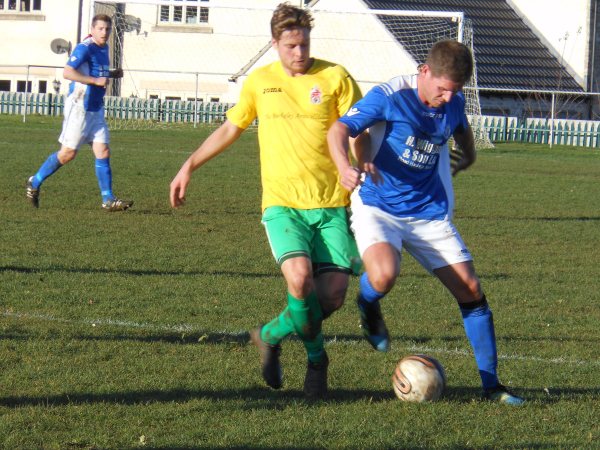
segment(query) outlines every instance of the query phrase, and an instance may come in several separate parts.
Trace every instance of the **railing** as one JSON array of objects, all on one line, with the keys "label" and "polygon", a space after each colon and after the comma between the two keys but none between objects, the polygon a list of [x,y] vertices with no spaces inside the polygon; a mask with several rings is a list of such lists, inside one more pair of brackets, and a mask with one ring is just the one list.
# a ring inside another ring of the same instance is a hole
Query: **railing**
[{"label": "railing", "polygon": [[0,114],[14,114],[26,116],[26,115],[35,114],[57,116],[62,115],[64,107],[64,96],[52,94],[30,94],[10,92],[0,92]]},{"label": "railing", "polygon": [[[557,119],[538,119],[534,118],[520,119],[516,117],[488,116],[470,117],[476,128],[487,134],[492,142],[516,142],[589,147],[600,148],[600,121],[592,121]],[[233,105],[225,103],[131,98],[105,97],[106,118],[127,121],[147,121],[168,123],[180,123],[207,124],[223,122],[226,118],[225,113]],[[23,115],[24,121],[27,115],[33,114],[59,116],[63,114],[65,95],[0,92],[0,114],[14,114]]]},{"label": "railing", "polygon": [[[148,121],[170,123],[216,123],[225,121],[225,113],[232,105],[227,103],[150,99],[111,97],[106,96],[105,101],[105,111],[107,119],[139,121]],[[57,116],[63,115],[65,96],[48,93],[43,94],[0,92],[0,114],[15,114],[22,115],[25,123],[27,115],[35,114]]]},{"label": "railing", "polygon": [[543,119],[535,118],[519,119],[515,117],[481,116],[480,126],[489,135],[491,142],[514,142],[535,143],[551,145],[561,145],[600,148],[600,121],[593,121],[558,119]]}]

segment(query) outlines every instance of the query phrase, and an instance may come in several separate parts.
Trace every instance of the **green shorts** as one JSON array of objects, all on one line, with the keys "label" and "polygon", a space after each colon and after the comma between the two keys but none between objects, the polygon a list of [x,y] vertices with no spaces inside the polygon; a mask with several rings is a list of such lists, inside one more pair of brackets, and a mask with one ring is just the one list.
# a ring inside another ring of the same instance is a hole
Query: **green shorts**
[{"label": "green shorts", "polygon": [[311,259],[315,275],[330,271],[337,271],[358,274],[362,264],[358,252],[354,238],[349,228],[347,211],[344,207],[313,209],[305,210],[276,206],[267,208],[264,212],[262,219],[273,255],[279,265],[289,258],[301,256],[305,256]]}]

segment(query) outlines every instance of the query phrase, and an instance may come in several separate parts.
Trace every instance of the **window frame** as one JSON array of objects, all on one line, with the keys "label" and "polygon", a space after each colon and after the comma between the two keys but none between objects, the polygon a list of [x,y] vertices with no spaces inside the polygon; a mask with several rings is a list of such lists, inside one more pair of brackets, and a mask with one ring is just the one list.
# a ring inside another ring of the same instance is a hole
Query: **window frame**
[{"label": "window frame", "polygon": [[210,18],[209,12],[210,0],[188,0],[184,3],[179,0],[165,0],[169,2],[157,6],[157,26],[208,26]]},{"label": "window frame", "polygon": [[37,14],[41,13],[42,9],[42,0],[0,0],[0,13],[21,13],[30,14],[32,13]]}]

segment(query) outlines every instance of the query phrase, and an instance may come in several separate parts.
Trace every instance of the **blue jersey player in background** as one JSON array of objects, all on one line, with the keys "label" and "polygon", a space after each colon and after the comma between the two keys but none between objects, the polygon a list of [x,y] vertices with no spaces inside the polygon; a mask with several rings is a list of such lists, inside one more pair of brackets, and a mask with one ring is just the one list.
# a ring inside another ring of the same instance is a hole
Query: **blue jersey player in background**
[{"label": "blue jersey player in background", "polygon": [[[341,177],[340,183],[353,193],[351,197],[351,224],[366,270],[360,278],[360,290],[357,300],[363,330],[368,341],[376,350],[387,351],[389,347],[389,334],[382,315],[379,301],[391,290],[400,271],[401,249],[405,249],[427,270],[438,278],[458,302],[466,334],[473,348],[483,387],[484,399],[520,406],[524,400],[508,391],[499,381],[497,374],[497,351],[492,313],[475,272],[471,255],[452,222],[453,199],[452,178],[447,140],[452,136],[462,151],[462,158],[454,168],[454,173],[468,168],[475,160],[474,138],[465,113],[465,101],[461,91],[473,72],[472,56],[468,47],[455,41],[440,41],[431,48],[426,61],[417,75],[401,76],[374,88],[333,125],[328,134],[329,147]],[[356,155],[359,167],[352,167],[348,157],[348,138],[360,133],[369,128],[371,142],[370,154]]]},{"label": "blue jersey player in background", "polygon": [[63,127],[59,139],[61,149],[49,156],[36,173],[26,181],[26,196],[34,207],[39,207],[40,188],[45,179],[76,157],[79,147],[85,143],[91,144],[95,158],[95,169],[102,198],[102,209],[109,211],[120,211],[128,209],[134,202],[116,198],[112,191],[112,173],[110,163],[109,132],[104,116],[104,97],[110,78],[120,78],[123,74],[121,69],[109,70],[109,51],[107,43],[112,29],[111,17],[100,13],[92,19],[91,34],[75,47],[63,71],[64,79],[71,80],[68,96],[65,103]]}]

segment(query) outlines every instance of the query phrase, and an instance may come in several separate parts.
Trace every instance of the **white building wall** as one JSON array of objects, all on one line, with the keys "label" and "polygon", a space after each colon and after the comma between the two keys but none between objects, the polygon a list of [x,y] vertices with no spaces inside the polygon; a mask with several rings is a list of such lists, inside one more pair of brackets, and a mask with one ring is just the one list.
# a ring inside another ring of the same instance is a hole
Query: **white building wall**
[{"label": "white building wall", "polygon": [[[147,98],[151,96],[165,97],[194,98],[197,84],[200,99],[207,101],[214,98],[227,102],[236,102],[245,76],[241,76],[236,83],[228,81],[230,76],[237,73],[263,50],[269,48],[245,73],[276,60],[278,55],[270,46],[270,21],[273,10],[281,0],[258,0],[252,3],[252,9],[234,9],[240,5],[245,8],[246,2],[239,0],[222,0],[212,3],[208,25],[190,30],[190,26],[157,25],[157,6],[145,4],[128,4],[125,13],[141,20],[140,30],[126,32],[123,39],[124,57],[122,64],[126,74],[122,82],[122,95]],[[336,14],[315,12],[315,26],[311,35],[311,52],[314,57],[330,60],[345,66],[361,84],[363,91],[400,73],[413,72],[417,65],[404,50],[399,47],[393,38],[374,16],[343,13]],[[337,0],[320,0],[318,9],[339,10],[341,6],[346,10],[364,11],[365,7],[361,0],[346,0],[343,5]]]},{"label": "white building wall", "polygon": [[[157,5],[132,3],[126,5],[126,14],[140,20],[140,29],[125,32],[123,38],[124,59],[121,64],[125,71],[121,92],[123,96],[196,98],[197,89],[202,100],[236,101],[244,76],[236,83],[228,81],[230,75],[237,73],[270,43],[270,20],[272,11],[281,0],[251,0],[251,7],[264,10],[233,9],[249,5],[248,0],[211,0],[209,24],[195,27],[168,25],[157,23]],[[373,16],[352,13],[328,14],[317,12],[323,10],[365,11],[365,4],[360,0],[320,0],[316,6],[315,25],[312,35],[312,55],[342,64],[361,84],[362,91],[401,73],[410,73],[416,69],[416,64]],[[62,78],[62,69],[67,59],[67,54],[57,55],[50,50],[50,42],[58,37],[76,44],[78,0],[42,0],[42,13],[34,13],[30,16],[10,14],[6,11],[0,12],[0,67],[0,79],[9,79],[13,82],[24,79],[23,68],[5,67],[9,65],[36,65],[59,66],[59,69],[30,67],[29,75],[35,93],[38,80],[47,80],[49,91],[54,78],[62,81],[61,92],[65,92],[67,84]],[[557,54],[562,55],[579,81],[584,78],[587,66],[588,0],[508,0],[545,38]],[[81,36],[88,34],[92,13],[92,0],[82,0]],[[277,59],[276,51],[269,49],[251,67],[263,65]],[[302,0],[291,0],[295,4],[302,5]]]},{"label": "white building wall", "polygon": [[587,84],[586,74],[587,75],[589,48],[590,0],[506,0],[538,36],[542,41],[565,66],[578,83],[584,88]]},{"label": "white building wall", "polygon": [[[50,44],[53,39],[60,38],[75,43],[77,31],[77,22],[78,4],[77,0],[44,0],[42,12],[20,13],[15,13],[5,10],[0,12],[0,66],[24,66],[28,65],[49,66],[59,66],[61,69],[35,67],[31,67],[29,71],[29,80],[32,84],[32,91],[38,91],[38,80],[44,80],[48,82],[48,90],[51,91],[52,82],[55,78],[62,82],[62,67],[66,64],[67,54],[58,55],[52,52]],[[16,90],[16,81],[26,81],[26,71],[18,67],[0,67],[0,78],[4,80],[11,80],[11,90]],[[66,90],[66,83],[62,83],[61,91]]]}]

